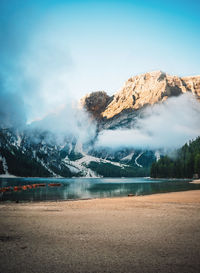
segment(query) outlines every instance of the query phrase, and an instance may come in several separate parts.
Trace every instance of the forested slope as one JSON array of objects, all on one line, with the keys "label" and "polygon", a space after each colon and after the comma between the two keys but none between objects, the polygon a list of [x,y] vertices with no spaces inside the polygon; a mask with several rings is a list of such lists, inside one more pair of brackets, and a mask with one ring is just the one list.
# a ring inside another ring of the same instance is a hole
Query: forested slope
[{"label": "forested slope", "polygon": [[183,147],[176,151],[175,156],[169,157],[170,156],[165,156],[156,162],[153,163],[151,169],[151,177],[158,178],[192,178],[196,173],[196,176],[200,177],[200,137],[197,138],[197,139],[186,144]]}]

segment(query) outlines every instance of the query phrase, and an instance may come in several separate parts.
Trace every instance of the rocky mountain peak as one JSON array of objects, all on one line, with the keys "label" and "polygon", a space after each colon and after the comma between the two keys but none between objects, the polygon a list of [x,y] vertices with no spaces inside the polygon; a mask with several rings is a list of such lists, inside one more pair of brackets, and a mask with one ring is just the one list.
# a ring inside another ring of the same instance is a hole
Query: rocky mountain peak
[{"label": "rocky mountain peak", "polygon": [[109,97],[105,92],[95,92],[88,95],[82,100],[82,105],[95,117],[101,118],[108,119],[112,118],[126,110],[137,110],[147,105],[153,105],[153,104],[165,101],[168,98],[172,96],[177,96],[186,92],[191,92],[195,95],[200,99],[200,76],[186,77],[171,76],[161,71],[155,71],[131,77],[127,80],[124,85],[113,97]]}]

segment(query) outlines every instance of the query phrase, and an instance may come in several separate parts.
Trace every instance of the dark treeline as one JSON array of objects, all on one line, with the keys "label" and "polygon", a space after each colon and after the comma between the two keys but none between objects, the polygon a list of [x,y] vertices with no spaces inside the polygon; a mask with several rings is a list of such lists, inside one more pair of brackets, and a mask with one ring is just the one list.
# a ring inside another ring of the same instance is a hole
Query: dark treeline
[{"label": "dark treeline", "polygon": [[189,144],[185,144],[183,147],[178,150],[177,151],[176,156],[174,159],[170,157],[166,156],[162,157],[161,159],[156,162],[153,163],[151,169],[151,177],[156,178],[191,178],[196,174],[199,178],[200,176],[200,138],[199,136],[196,140],[192,141],[189,142]]}]

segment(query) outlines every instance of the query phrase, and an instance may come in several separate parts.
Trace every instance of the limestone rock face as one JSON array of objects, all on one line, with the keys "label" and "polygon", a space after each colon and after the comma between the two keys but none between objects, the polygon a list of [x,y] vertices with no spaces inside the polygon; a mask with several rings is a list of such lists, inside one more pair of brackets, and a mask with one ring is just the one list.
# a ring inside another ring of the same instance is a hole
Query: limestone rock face
[{"label": "limestone rock face", "polygon": [[182,79],[185,83],[191,92],[197,95],[198,99],[200,98],[200,76],[192,76],[190,77],[183,77]]},{"label": "limestone rock face", "polygon": [[125,111],[137,110],[147,105],[153,105],[153,104],[165,101],[168,98],[172,96],[178,96],[186,92],[192,92],[200,101],[200,76],[182,77],[184,78],[169,75],[161,71],[156,71],[132,77],[127,81],[125,83],[121,90],[118,91],[113,97],[109,97],[105,92],[94,92],[82,99],[82,104],[94,117],[98,117],[100,119],[108,120]]},{"label": "limestone rock face", "polygon": [[146,105],[152,105],[156,103],[165,101],[169,97],[173,96],[177,96],[183,93],[187,92],[191,92],[200,97],[200,76],[196,77],[180,78],[176,76],[171,76],[159,71],[154,72],[148,73],[130,78],[124,85],[120,91],[115,94],[113,99],[104,112],[102,112],[102,117],[109,119],[127,109],[139,109]]}]

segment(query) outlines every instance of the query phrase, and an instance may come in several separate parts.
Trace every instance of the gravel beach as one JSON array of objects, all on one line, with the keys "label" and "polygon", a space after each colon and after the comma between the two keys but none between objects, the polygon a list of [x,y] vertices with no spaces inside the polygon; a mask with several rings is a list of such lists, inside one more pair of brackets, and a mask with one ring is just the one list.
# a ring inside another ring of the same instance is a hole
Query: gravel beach
[{"label": "gravel beach", "polygon": [[21,203],[0,203],[0,273],[7,273],[80,273],[94,273],[111,272],[124,273],[128,272],[139,273],[168,273],[198,273],[200,268],[200,190],[132,197],[99,199],[76,201]]}]

